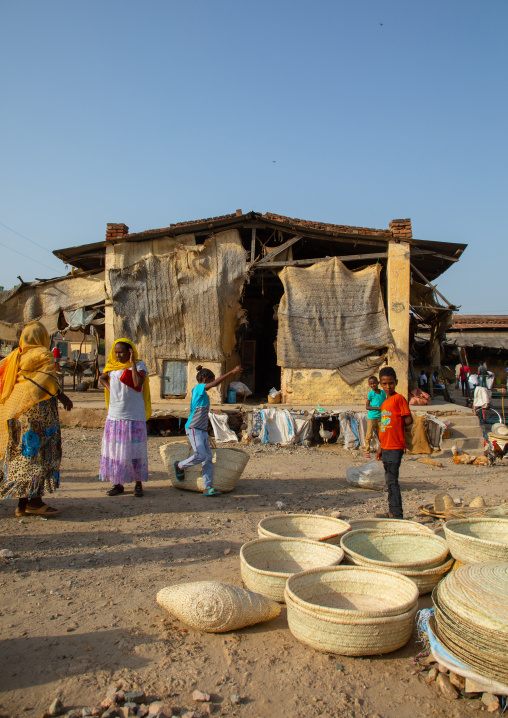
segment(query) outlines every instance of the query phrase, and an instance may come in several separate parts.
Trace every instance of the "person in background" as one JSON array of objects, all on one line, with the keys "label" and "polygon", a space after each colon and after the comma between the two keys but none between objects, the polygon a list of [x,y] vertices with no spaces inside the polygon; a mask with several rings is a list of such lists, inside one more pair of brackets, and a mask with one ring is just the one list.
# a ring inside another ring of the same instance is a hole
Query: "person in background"
[{"label": "person in background", "polygon": [[192,389],[190,414],[185,429],[194,453],[191,457],[182,462],[174,461],[174,467],[177,480],[183,481],[185,477],[184,470],[199,463],[203,463],[203,481],[204,485],[203,496],[215,496],[223,493],[212,487],[213,471],[212,453],[210,449],[208,430],[210,400],[207,393],[208,390],[218,385],[228,377],[241,371],[243,367],[239,365],[229,372],[216,379],[212,371],[199,365],[197,369],[197,385]]},{"label": "person in background", "polygon": [[110,497],[124,493],[124,484],[135,482],[134,496],[143,497],[143,482],[148,481],[147,435],[146,421],[151,417],[151,404],[147,365],[139,359],[135,345],[128,339],[122,338],[114,342],[99,382],[105,387],[105,398],[108,411],[102,443],[99,480],[112,482],[112,487],[107,493]]},{"label": "person in background", "polygon": [[380,408],[386,397],[385,392],[379,389],[379,383],[376,376],[371,376],[368,380],[369,390],[366,402],[367,416],[367,429],[365,441],[365,458],[370,458],[370,447],[372,438],[374,431],[379,437],[379,423],[381,416],[381,412]]},{"label": "person in background", "polygon": [[418,386],[422,391],[427,392],[428,390],[428,381],[427,376],[424,369],[422,369],[420,374],[418,377]]},{"label": "person in background", "polygon": [[383,367],[379,374],[381,387],[387,397],[381,407],[381,416],[379,437],[381,445],[375,458],[382,461],[385,471],[385,480],[387,485],[389,509],[388,513],[374,514],[378,518],[392,518],[403,519],[402,501],[398,477],[402,457],[406,449],[405,436],[406,427],[412,424],[413,420],[409,406],[405,398],[396,392],[397,378],[394,369],[390,367]]},{"label": "person in background", "polygon": [[5,456],[4,474],[0,482],[0,499],[17,498],[19,502],[14,514],[19,517],[27,515],[55,516],[60,511],[43,503],[42,498],[46,492],[53,493],[59,486],[61,455],[61,433],[58,413],[57,398],[67,411],[72,410],[73,403],[60,389],[55,369],[55,358],[50,349],[50,337],[44,325],[36,321],[26,325],[21,334],[19,347],[12,351],[0,364],[0,456]]},{"label": "person in background", "polygon": [[487,378],[489,374],[487,367],[485,362],[480,362],[478,369],[478,386],[487,387]]},{"label": "person in background", "polygon": [[460,376],[460,383],[463,397],[466,393],[466,389],[468,385],[468,380],[470,373],[469,367],[466,365],[461,365],[459,374]]}]

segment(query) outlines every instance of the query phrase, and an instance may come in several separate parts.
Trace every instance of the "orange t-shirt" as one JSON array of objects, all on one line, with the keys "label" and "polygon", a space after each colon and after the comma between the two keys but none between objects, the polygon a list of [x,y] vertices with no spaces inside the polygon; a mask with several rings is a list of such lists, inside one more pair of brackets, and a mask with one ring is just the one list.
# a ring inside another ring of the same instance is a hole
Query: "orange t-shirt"
[{"label": "orange t-shirt", "polygon": [[405,435],[405,423],[403,417],[412,415],[407,402],[402,395],[395,393],[384,401],[381,407],[381,416],[379,432],[379,437],[382,449],[387,450],[406,450]]}]

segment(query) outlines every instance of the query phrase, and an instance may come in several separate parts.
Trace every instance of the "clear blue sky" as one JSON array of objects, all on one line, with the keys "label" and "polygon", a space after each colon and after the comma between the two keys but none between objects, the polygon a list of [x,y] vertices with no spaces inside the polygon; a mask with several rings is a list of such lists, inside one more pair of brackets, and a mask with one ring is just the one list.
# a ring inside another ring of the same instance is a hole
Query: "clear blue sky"
[{"label": "clear blue sky", "polygon": [[[103,240],[107,222],[125,222],[132,231],[165,226],[174,222],[251,209],[322,221],[385,228],[391,219],[411,217],[416,238],[469,243],[464,258],[439,280],[439,289],[465,313],[508,313],[506,303],[507,103],[507,0],[392,0],[120,0],[4,0],[0,16],[2,73],[0,222],[49,250]],[[13,286],[19,273],[25,281],[64,273],[63,263],[0,224],[1,259],[0,285]]]}]

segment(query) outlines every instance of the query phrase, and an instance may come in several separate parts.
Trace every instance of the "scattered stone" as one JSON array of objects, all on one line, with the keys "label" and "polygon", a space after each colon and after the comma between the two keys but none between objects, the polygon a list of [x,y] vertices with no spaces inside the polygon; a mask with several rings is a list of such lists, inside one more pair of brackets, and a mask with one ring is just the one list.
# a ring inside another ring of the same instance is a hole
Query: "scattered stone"
[{"label": "scattered stone", "polygon": [[161,708],[165,705],[163,701],[154,701],[149,705],[148,710],[148,715],[157,715],[157,714]]},{"label": "scattered stone", "polygon": [[239,695],[237,694],[231,694],[230,699],[232,705],[240,705],[241,703],[241,699]]},{"label": "scattered stone", "polygon": [[66,712],[63,704],[60,698],[55,698],[49,707],[48,712],[50,716],[57,716],[61,715]]},{"label": "scattered stone", "polygon": [[344,669],[343,665],[341,663],[337,663],[336,668],[339,671],[343,671]]},{"label": "scattered stone", "polygon": [[427,683],[431,683],[436,680],[437,677],[439,673],[437,667],[433,666],[429,671],[427,675]]},{"label": "scattered stone", "polygon": [[464,691],[465,687],[465,678],[451,671],[449,675],[449,677],[451,684],[455,686],[459,691]]},{"label": "scattered stone", "polygon": [[488,712],[493,712],[500,708],[500,703],[498,697],[493,694],[485,692],[481,697],[481,701],[487,708]]},{"label": "scattered stone", "polygon": [[188,711],[181,716],[181,718],[196,718],[196,713],[193,711]]},{"label": "scattered stone", "polygon": [[443,665],[439,663],[437,663],[437,667],[439,672],[444,674],[448,673],[448,668],[447,668]]},{"label": "scattered stone", "polygon": [[436,684],[440,691],[443,697],[447,700],[454,700],[458,698],[458,692],[456,688],[450,683],[448,676],[444,673],[439,673],[436,679]]},{"label": "scattered stone", "polygon": [[104,710],[106,710],[111,707],[114,703],[114,701],[112,697],[106,697],[100,704],[104,712]]},{"label": "scattered stone", "polygon": [[72,710],[66,714],[66,718],[82,718],[83,714],[81,710]]},{"label": "scattered stone", "polygon": [[14,554],[12,550],[8,549],[1,549],[0,552],[0,556],[3,558],[14,558]]},{"label": "scattered stone", "polygon": [[202,713],[211,715],[213,711],[214,705],[213,707],[213,703],[209,702],[203,702],[201,706],[201,711]]},{"label": "scattered stone", "polygon": [[137,704],[141,704],[146,700],[146,696],[144,691],[129,691],[124,693],[124,700],[127,702],[132,702]]},{"label": "scattered stone", "polygon": [[483,693],[485,689],[485,685],[481,683],[476,682],[470,678],[466,678],[465,683],[465,693],[469,694],[472,693]]},{"label": "scattered stone", "polygon": [[145,704],[141,704],[137,709],[137,714],[138,718],[145,718],[149,713],[149,707]]},{"label": "scattered stone", "polygon": [[224,555],[229,555],[231,552],[231,548],[228,548],[224,550]]},{"label": "scattered stone", "polygon": [[129,703],[117,708],[118,715],[122,718],[135,718],[137,715],[137,704]]},{"label": "scattered stone", "polygon": [[105,709],[102,706],[102,704],[97,704],[91,708],[90,711],[91,716],[95,717],[97,716],[101,716]]},{"label": "scattered stone", "polygon": [[175,709],[171,705],[167,704],[163,704],[163,705],[157,714],[158,718],[171,718],[175,713]]},{"label": "scattered stone", "polygon": [[436,663],[436,661],[430,653],[429,655],[422,658],[418,659],[418,663],[419,663],[423,666],[430,666]]},{"label": "scattered stone", "polygon": [[341,511],[332,511],[330,514],[331,517],[336,518],[340,518],[341,516]]},{"label": "scattered stone", "polygon": [[210,695],[207,693],[202,692],[198,690],[194,690],[192,694],[192,698],[194,701],[201,702],[209,702],[210,700]]},{"label": "scattered stone", "polygon": [[117,706],[113,704],[108,708],[106,710],[102,715],[102,718],[123,718],[122,714],[120,712],[121,709]]}]

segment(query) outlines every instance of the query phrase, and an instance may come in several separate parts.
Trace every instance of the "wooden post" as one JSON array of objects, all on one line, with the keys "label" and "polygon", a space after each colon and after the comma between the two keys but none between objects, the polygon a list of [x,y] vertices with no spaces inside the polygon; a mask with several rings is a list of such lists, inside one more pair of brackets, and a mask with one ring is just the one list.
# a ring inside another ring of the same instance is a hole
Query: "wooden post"
[{"label": "wooden post", "polygon": [[397,375],[398,383],[397,392],[408,398],[409,339],[410,312],[410,246],[408,242],[390,240],[388,247],[387,278],[387,304],[388,320],[394,341],[394,346],[389,349],[389,365],[394,368]]},{"label": "wooden post", "polygon": [[256,229],[254,226],[251,231],[251,258],[250,260],[252,264],[255,260],[255,256],[256,238]]}]

